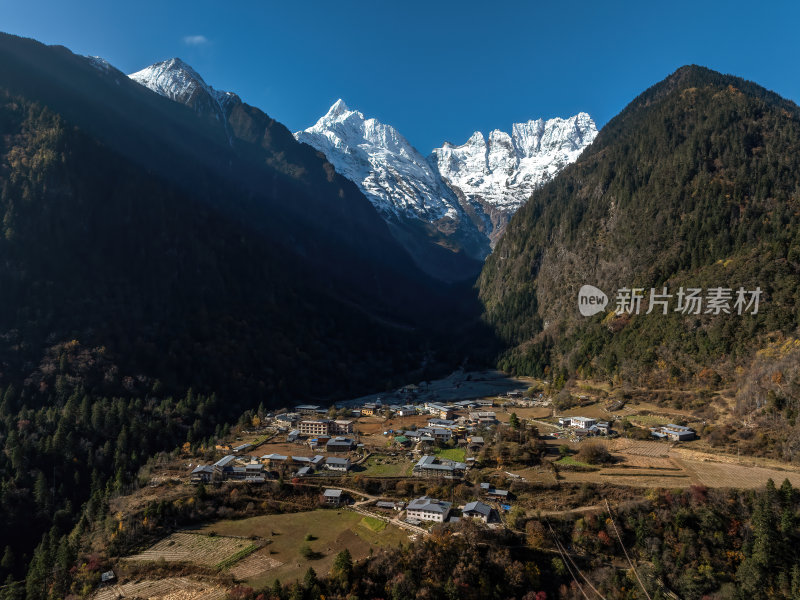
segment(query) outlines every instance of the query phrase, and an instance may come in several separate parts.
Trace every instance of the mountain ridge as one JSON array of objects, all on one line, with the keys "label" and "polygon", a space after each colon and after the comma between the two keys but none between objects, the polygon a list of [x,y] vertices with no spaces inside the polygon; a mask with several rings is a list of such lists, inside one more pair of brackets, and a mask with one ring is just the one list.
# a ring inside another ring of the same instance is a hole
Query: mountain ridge
[{"label": "mountain ridge", "polygon": [[[478,282],[487,320],[508,345],[500,365],[522,373],[577,375],[617,378],[649,385],[667,385],[709,377],[732,382],[770,335],[790,335],[798,326],[796,283],[800,270],[796,247],[800,238],[795,175],[800,169],[800,111],[795,104],[751,82],[695,66],[685,66],[636,97],[600,131],[594,143],[577,160],[539,190],[511,220],[494,253],[487,260]],[[614,304],[589,319],[577,312],[577,292],[586,283],[609,292],[634,287],[678,290],[682,287],[762,289],[767,300],[756,315],[745,317],[708,314],[614,314]]]},{"label": "mountain ridge", "polygon": [[338,171],[356,183],[389,222],[410,216],[432,225],[473,257],[482,260],[488,255],[511,214],[526,202],[531,192],[574,159],[596,136],[596,127],[587,113],[580,113],[568,119],[533,120],[512,125],[512,135],[498,130],[490,131],[488,143],[481,132],[475,132],[464,145],[456,145],[446,142],[425,158],[394,128],[349,107],[340,98],[313,126],[295,133],[295,137],[322,152]]},{"label": "mountain ridge", "polygon": [[[223,297],[240,307],[231,326],[230,339],[250,338],[245,322],[262,323],[283,312],[289,320],[294,310],[306,324],[272,322],[264,327],[274,333],[259,344],[275,349],[318,326],[321,338],[334,339],[339,327],[362,319],[374,324],[375,350],[394,335],[398,354],[422,341],[428,328],[448,314],[475,314],[471,304],[449,287],[426,276],[414,263],[354,184],[340,175],[314,150],[297,142],[286,128],[245,103],[229,103],[227,116],[230,138],[219,120],[154,93],[102,61],[78,56],[64,49],[5,34],[0,37],[0,86],[6,96],[56,116],[60,125],[57,146],[8,151],[7,160],[22,152],[64,155],[64,161],[47,163],[59,177],[43,188],[40,174],[27,171],[17,177],[48,202],[64,193],[62,224],[41,217],[39,226],[26,205],[5,197],[4,244],[22,261],[17,271],[29,278],[61,284],[68,273],[102,298],[103,291],[131,298],[122,302],[127,317],[92,326],[93,315],[106,314],[119,304],[116,299],[86,313],[95,296],[82,299],[72,286],[61,302],[69,318],[57,319],[47,295],[30,295],[36,287],[14,288],[19,309],[7,311],[0,328],[21,329],[15,318],[39,305],[41,331],[27,328],[26,361],[37,365],[37,353],[62,335],[108,347],[110,352],[153,367],[143,354],[123,352],[134,330],[148,344],[155,333],[186,323],[181,335],[224,336],[224,332],[208,322],[208,302],[218,308]],[[120,248],[103,232],[100,214],[107,214],[114,228],[126,222],[144,224],[139,243],[153,251],[165,244],[165,263],[176,266],[172,279],[154,270],[151,295],[113,290],[134,289],[128,275],[138,250],[130,235],[118,235]],[[225,390],[258,395],[258,378],[224,378],[226,360],[218,359],[215,367],[196,370],[197,387],[209,389],[224,379]],[[107,281],[97,282],[82,270],[76,251],[116,264]],[[173,205],[141,202],[141,215],[129,200],[129,189],[146,190],[143,180],[151,181],[152,195],[181,198]],[[88,239],[52,233],[72,224],[91,232],[107,246],[94,253]],[[116,162],[105,171],[121,173],[117,184],[85,167],[104,155],[102,150]],[[37,256],[46,250],[63,262],[63,275],[54,274],[45,264],[28,265],[25,256]],[[241,356],[236,372],[250,364],[253,373],[264,373],[263,362],[280,353],[264,350],[260,356]],[[184,232],[168,232],[180,219],[163,222],[156,216],[165,210],[186,212],[182,220],[199,225]],[[51,228],[37,249],[14,237],[22,230],[36,232],[38,226]],[[150,373],[169,371],[176,387],[191,385],[191,374],[184,366],[173,371],[157,365]],[[228,233],[217,241],[210,229],[211,214]],[[327,387],[326,397],[348,388],[340,368],[339,383]],[[8,344],[0,344],[0,361],[17,361]],[[188,289],[197,288],[197,298],[187,304],[180,282]],[[200,344],[195,361],[217,351]],[[85,149],[86,161],[68,160],[79,148]],[[211,274],[206,278],[179,272],[181,268]],[[184,310],[197,312],[178,320],[169,315]],[[92,191],[85,201],[73,202],[82,189]],[[356,355],[342,348],[343,365]],[[322,345],[314,341],[314,356],[324,356]],[[40,122],[43,132],[51,127],[49,118]],[[213,294],[213,282],[228,281]],[[11,378],[18,370],[7,368],[2,373]],[[362,350],[369,353],[370,342],[363,339]],[[20,124],[13,118],[14,128],[37,127]],[[170,246],[163,238],[184,241]],[[361,335],[351,326],[350,339]],[[203,258],[203,266],[189,266]],[[23,166],[7,165],[11,172]]]}]

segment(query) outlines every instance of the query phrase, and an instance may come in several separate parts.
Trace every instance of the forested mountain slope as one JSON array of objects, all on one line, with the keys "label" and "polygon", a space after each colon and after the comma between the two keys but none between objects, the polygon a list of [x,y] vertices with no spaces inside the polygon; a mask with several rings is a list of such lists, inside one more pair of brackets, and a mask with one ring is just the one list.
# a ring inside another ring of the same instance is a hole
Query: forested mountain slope
[{"label": "forested mountain slope", "polygon": [[[798,279],[800,268],[800,111],[795,104],[753,83],[696,66],[685,66],[635,99],[603,128],[581,157],[540,190],[512,219],[502,240],[486,263],[478,283],[488,320],[509,347],[499,364],[521,373],[541,374],[547,371],[611,377],[620,375],[632,381],[716,380],[732,376],[734,367],[748,361],[768,337],[795,331],[798,317]],[[589,318],[578,312],[578,291],[585,283],[599,287],[610,299],[605,310]],[[641,311],[616,314],[616,296],[621,288],[644,288]],[[740,286],[747,292],[762,289],[759,312],[739,315],[735,302]],[[705,302],[698,313],[678,310],[680,289],[700,288]],[[710,289],[731,289],[730,314],[716,313],[708,299]],[[659,305],[648,315],[650,288],[660,293],[671,294],[666,316]]]}]

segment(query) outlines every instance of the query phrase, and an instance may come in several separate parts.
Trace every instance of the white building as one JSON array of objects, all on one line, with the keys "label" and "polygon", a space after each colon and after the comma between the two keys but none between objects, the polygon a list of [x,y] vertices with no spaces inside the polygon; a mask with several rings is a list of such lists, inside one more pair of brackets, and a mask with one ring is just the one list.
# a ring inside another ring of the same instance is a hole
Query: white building
[{"label": "white building", "polygon": [[330,422],[330,426],[329,430],[330,434],[338,436],[345,435],[353,433],[353,420],[335,420]]},{"label": "white building", "polygon": [[328,470],[346,473],[350,469],[351,463],[349,458],[328,457],[325,461],[325,466]]},{"label": "white building", "polygon": [[421,521],[425,521],[442,522],[446,521],[450,511],[452,503],[423,496],[412,501],[408,505],[406,509],[407,517]]},{"label": "white building", "polygon": [[333,506],[338,506],[341,504],[342,498],[343,493],[341,489],[325,489],[323,495],[324,501],[326,505]]},{"label": "white building", "polygon": [[462,513],[464,516],[481,520],[485,523],[488,523],[491,514],[492,508],[488,505],[479,501],[474,501],[465,505]]},{"label": "white building", "polygon": [[572,417],[567,417],[559,418],[559,425],[563,427],[588,429],[597,424],[597,419],[579,416],[574,416]]},{"label": "white building", "polygon": [[325,436],[330,434],[330,430],[331,424],[329,420],[325,419],[318,420],[306,420],[300,421],[298,428],[299,432],[304,435]]}]

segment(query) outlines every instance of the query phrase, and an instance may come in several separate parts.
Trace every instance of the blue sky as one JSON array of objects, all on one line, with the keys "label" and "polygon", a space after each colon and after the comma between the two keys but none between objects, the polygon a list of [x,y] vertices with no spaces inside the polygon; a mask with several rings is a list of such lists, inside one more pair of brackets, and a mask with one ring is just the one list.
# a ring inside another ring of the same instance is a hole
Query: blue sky
[{"label": "blue sky", "polygon": [[800,101],[800,48],[797,43],[800,2],[703,2],[573,2],[409,0],[338,1],[236,0],[221,2],[169,0],[128,2],[43,0],[0,0],[0,30],[66,46],[78,53],[101,55],[126,73],[177,55],[196,68],[213,87],[233,91],[294,130],[310,126],[340,96],[352,107],[397,127],[424,155],[445,140],[462,144],[474,130],[510,129],[511,123],[541,117],[567,116],[586,110],[601,126],[623,108],[633,97],[683,64],[696,63],[753,80],[793,100]]}]

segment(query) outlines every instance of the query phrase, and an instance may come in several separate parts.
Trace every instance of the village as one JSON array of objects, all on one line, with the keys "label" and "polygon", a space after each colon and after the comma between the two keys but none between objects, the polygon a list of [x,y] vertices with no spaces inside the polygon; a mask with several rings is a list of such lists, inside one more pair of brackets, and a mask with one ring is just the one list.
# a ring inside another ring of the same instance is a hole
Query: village
[{"label": "village", "polygon": [[[219,484],[226,481],[259,484],[277,480],[320,486],[320,503],[328,507],[347,507],[385,520],[389,515],[393,524],[423,533],[434,523],[453,523],[467,517],[497,528],[504,525],[503,515],[512,510],[514,493],[496,486],[487,479],[497,479],[499,465],[511,468],[499,471],[501,481],[526,482],[525,474],[514,472],[514,467],[540,466],[548,455],[565,457],[567,447],[592,438],[611,440],[620,436],[609,421],[580,415],[556,416],[551,400],[541,393],[533,395],[522,389],[512,389],[495,396],[448,400],[421,400],[418,386],[408,386],[387,397],[378,396],[363,402],[345,403],[328,408],[304,403],[268,413],[258,419],[259,428],[242,431],[233,442],[218,444],[215,449],[222,455],[216,462],[193,465],[188,477],[191,484]],[[473,482],[480,493],[458,507],[451,499],[428,497],[402,498],[380,497],[346,491],[352,479],[366,477],[459,481]],[[670,423],[649,428],[654,443],[691,441],[697,434],[688,426]],[[517,444],[517,456],[494,456],[506,440]],[[519,453],[521,436],[532,452]],[[330,485],[332,476],[339,479],[341,487]]]},{"label": "village", "polygon": [[[187,589],[207,590],[207,598],[221,597],[233,580],[256,588],[301,578],[309,567],[325,574],[340,551],[347,550],[355,561],[366,559],[374,550],[449,531],[457,533],[471,528],[515,535],[524,534],[524,523],[541,515],[589,514],[605,510],[603,498],[620,502],[640,498],[653,488],[732,487],[754,488],[787,478],[800,487],[800,472],[773,463],[719,453],[706,439],[707,425],[690,411],[665,407],[642,398],[620,399],[590,392],[573,394],[568,404],[559,404],[546,382],[489,372],[453,374],[448,378],[326,406],[305,402],[271,411],[251,411],[213,443],[185,448],[161,459],[147,471],[149,483],[130,497],[121,496],[112,508],[121,518],[119,528],[146,533],[133,554],[123,555],[116,564],[117,582],[100,590],[95,600],[123,598]],[[202,504],[204,513],[192,517],[186,526],[151,529],[147,510],[190,513]],[[218,574],[217,580],[200,577],[209,568]],[[182,573],[200,570],[189,578],[169,575]]]}]

